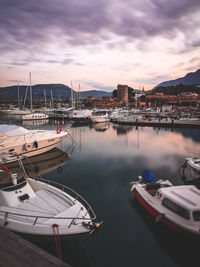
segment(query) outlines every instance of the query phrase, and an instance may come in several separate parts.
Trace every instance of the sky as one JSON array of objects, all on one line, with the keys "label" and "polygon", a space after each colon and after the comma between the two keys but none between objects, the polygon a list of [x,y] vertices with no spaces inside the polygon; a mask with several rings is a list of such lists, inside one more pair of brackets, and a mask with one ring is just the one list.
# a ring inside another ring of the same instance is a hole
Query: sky
[{"label": "sky", "polygon": [[112,91],[120,84],[126,84],[133,88],[149,90],[161,82],[182,77],[200,68],[200,0],[82,0],[0,0],[0,87],[15,85],[25,85],[29,84],[29,73],[31,73],[31,84],[57,83],[71,86],[77,91],[80,83],[81,90],[99,90]]}]

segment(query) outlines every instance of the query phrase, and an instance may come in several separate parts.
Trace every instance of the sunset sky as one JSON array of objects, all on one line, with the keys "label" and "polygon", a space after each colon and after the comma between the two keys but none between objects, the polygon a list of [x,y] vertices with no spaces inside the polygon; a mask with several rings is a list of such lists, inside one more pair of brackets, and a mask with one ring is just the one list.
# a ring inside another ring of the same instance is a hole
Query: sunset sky
[{"label": "sunset sky", "polygon": [[29,84],[29,72],[32,72],[32,84],[47,83],[61,83],[69,86],[73,82],[74,90],[78,89],[78,83],[83,91],[94,89],[100,90],[113,91],[118,84],[126,84],[132,87],[150,89],[161,82],[181,77],[200,68],[200,0],[82,0],[0,0],[0,87],[14,85],[19,81],[20,85]]}]

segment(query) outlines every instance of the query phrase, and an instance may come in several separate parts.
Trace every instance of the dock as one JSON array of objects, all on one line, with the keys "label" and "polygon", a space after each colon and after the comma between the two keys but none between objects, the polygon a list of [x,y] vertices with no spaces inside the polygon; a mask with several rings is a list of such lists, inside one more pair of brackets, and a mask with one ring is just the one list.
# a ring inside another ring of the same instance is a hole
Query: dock
[{"label": "dock", "polygon": [[129,121],[124,120],[122,121],[114,120],[111,122],[118,124],[126,125],[141,126],[157,127],[176,128],[200,128],[200,121],[190,120],[166,120],[168,121],[163,120],[159,121],[160,120],[147,120]]},{"label": "dock", "polygon": [[44,267],[70,267],[70,266],[47,252],[43,250],[14,233],[6,229],[7,228],[0,227],[0,266],[3,267],[39,267],[39,266]]}]

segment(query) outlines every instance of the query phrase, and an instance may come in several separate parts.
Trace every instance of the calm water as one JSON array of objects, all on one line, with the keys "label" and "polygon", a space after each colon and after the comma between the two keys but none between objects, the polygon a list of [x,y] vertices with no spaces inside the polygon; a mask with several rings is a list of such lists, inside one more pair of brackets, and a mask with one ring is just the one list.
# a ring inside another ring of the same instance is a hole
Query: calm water
[{"label": "calm water", "polygon": [[[64,260],[73,266],[109,267],[128,266],[163,266],[199,266],[198,252],[199,245],[182,239],[158,226],[137,203],[131,195],[129,183],[137,178],[144,169],[151,169],[156,178],[167,178],[176,184],[183,184],[177,169],[184,163],[184,158],[194,156],[190,153],[199,153],[200,145],[199,130],[193,129],[171,129],[143,127],[138,128],[121,126],[111,124],[103,125],[97,125],[96,128],[87,126],[73,128],[70,123],[59,121],[63,129],[68,129],[76,142],[76,146],[70,146],[65,141],[58,147],[64,151],[71,151],[70,159],[58,152],[55,157],[47,154],[35,160],[36,170],[42,177],[65,184],[81,194],[92,206],[97,216],[98,221],[103,221],[101,229],[93,235],[86,234],[62,238],[62,252]],[[30,240],[45,250],[56,256],[56,248],[53,239],[48,241],[36,240]],[[43,125],[22,125],[27,128],[56,129],[58,122],[51,121]],[[1,117],[0,122],[8,122],[6,118]],[[21,121],[15,118],[15,123],[20,125]],[[63,164],[62,170],[57,168]]]}]

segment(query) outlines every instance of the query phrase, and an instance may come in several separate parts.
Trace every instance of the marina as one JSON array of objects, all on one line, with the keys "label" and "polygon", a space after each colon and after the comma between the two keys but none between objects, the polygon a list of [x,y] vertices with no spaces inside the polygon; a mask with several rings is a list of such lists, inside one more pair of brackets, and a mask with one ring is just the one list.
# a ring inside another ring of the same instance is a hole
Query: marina
[{"label": "marina", "polygon": [[[74,126],[71,120],[50,120],[45,124],[28,124],[23,126],[30,130],[55,130],[58,126],[70,133],[76,145],[73,147],[69,146],[68,140],[64,139],[57,147],[61,152],[53,150],[35,157],[30,158],[33,170],[24,161],[24,166],[28,173],[33,175],[35,164],[36,177],[40,177],[72,188],[83,196],[93,208],[99,221],[103,221],[101,227],[92,234],[70,235],[66,237],[61,237],[61,244],[63,261],[72,266],[89,266],[93,267],[106,266],[133,266],[132,256],[136,265],[145,266],[193,266],[198,259],[198,242],[180,237],[164,228],[161,224],[155,222],[137,202],[131,192],[130,183],[146,169],[151,169],[157,179],[167,179],[175,185],[184,185],[185,181],[178,171],[185,160],[199,153],[200,146],[198,129],[194,128],[155,127],[116,124],[111,122]],[[58,257],[55,244],[53,239],[46,240],[25,235],[26,239],[54,256]],[[22,122],[18,117],[10,117],[10,123],[20,126]],[[5,123],[6,117],[0,116],[1,124]],[[9,167],[16,172],[16,167],[13,163]],[[68,152],[69,157],[63,156]],[[155,155],[152,157],[152,150]]]},{"label": "marina", "polygon": [[0,1],[1,41],[0,84],[0,267],[43,267],[47,266],[100,267],[199,267],[200,223],[200,35],[200,1],[163,1],[159,0],[137,1],[122,1],[118,0],[102,1],[95,0],[79,1]]}]

